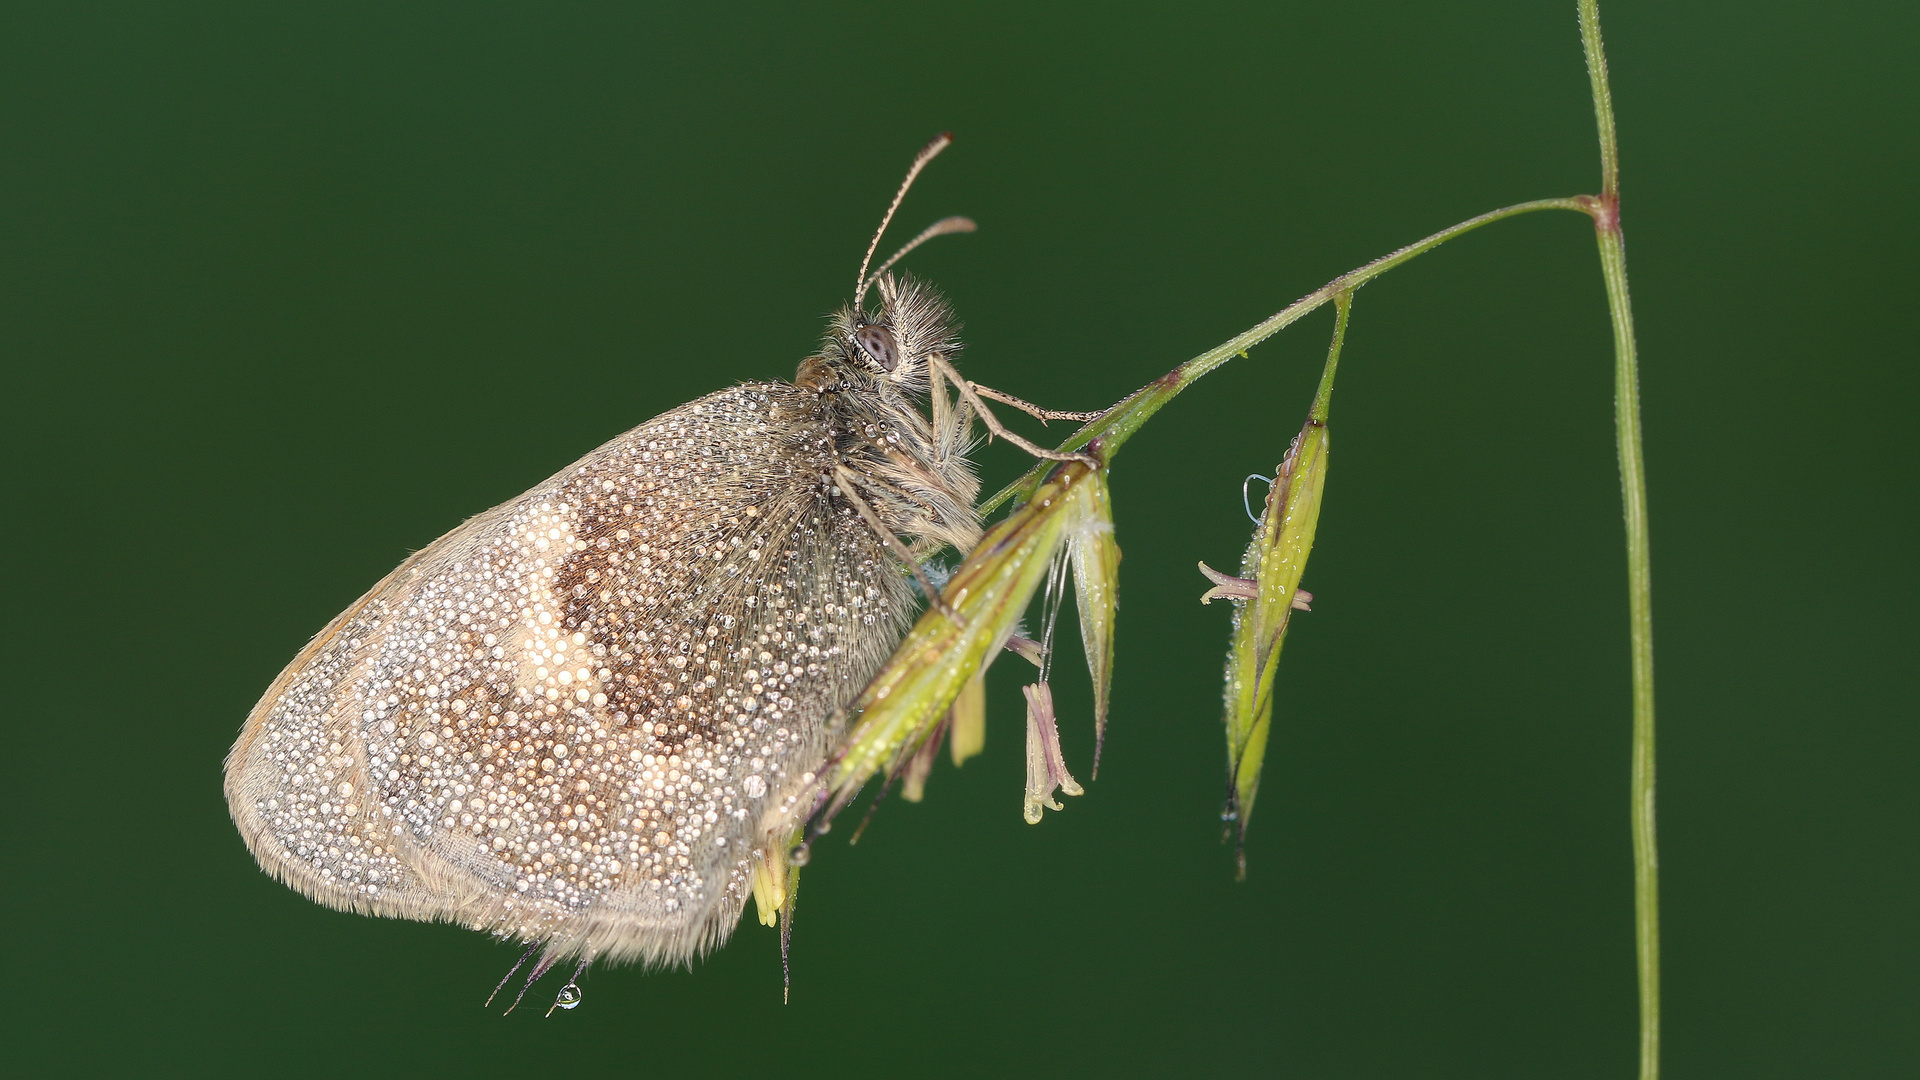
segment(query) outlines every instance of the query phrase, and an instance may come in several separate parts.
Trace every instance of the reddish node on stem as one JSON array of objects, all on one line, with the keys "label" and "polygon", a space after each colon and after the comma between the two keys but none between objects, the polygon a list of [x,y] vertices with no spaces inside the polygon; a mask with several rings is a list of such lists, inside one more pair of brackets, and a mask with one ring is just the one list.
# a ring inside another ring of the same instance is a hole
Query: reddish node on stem
[{"label": "reddish node on stem", "polygon": [[1577,202],[1593,219],[1597,232],[1620,232],[1619,207],[1617,195],[1603,195],[1596,196],[1587,195],[1577,197]]}]

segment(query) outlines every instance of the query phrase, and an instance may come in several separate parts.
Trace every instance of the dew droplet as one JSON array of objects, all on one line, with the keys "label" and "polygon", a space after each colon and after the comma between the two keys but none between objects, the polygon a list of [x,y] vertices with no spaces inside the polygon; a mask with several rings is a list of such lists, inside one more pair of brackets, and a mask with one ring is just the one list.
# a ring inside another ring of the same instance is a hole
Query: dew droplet
[{"label": "dew droplet", "polygon": [[767,785],[764,779],[758,775],[749,775],[743,779],[741,786],[744,793],[751,798],[759,798],[765,795],[767,791]]},{"label": "dew droplet", "polygon": [[802,843],[791,849],[788,855],[789,864],[796,867],[806,866],[810,858],[810,844]]},{"label": "dew droplet", "polygon": [[580,988],[575,983],[569,983],[561,988],[556,998],[555,1003],[558,1008],[569,1010],[577,1007],[581,1002],[583,996]]}]

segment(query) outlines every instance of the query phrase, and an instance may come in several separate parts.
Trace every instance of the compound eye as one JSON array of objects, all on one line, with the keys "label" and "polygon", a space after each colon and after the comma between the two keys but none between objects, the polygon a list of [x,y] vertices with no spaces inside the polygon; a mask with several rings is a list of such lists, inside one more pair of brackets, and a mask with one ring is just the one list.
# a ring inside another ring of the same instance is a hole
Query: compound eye
[{"label": "compound eye", "polygon": [[896,369],[899,360],[897,344],[891,332],[885,326],[869,325],[858,329],[854,336],[861,349],[883,370],[890,373]]}]

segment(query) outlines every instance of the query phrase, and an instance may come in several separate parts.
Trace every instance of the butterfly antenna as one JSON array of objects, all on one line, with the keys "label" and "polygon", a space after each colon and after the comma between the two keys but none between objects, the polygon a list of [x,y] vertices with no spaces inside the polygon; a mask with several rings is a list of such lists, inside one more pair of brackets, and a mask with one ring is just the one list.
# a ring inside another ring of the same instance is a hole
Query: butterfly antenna
[{"label": "butterfly antenna", "polygon": [[885,214],[865,253],[856,281],[856,309],[866,289],[868,280],[867,271],[873,255],[891,220],[911,186],[925,165],[954,141],[951,133],[943,132],[923,147],[915,157],[904,179]]},{"label": "butterfly antenna", "polygon": [[855,304],[857,308],[866,291],[874,281],[883,275],[902,258],[923,243],[936,237],[956,233],[970,233],[977,230],[977,225],[972,219],[962,216],[950,216],[934,223],[898,250],[861,282],[856,294]]}]

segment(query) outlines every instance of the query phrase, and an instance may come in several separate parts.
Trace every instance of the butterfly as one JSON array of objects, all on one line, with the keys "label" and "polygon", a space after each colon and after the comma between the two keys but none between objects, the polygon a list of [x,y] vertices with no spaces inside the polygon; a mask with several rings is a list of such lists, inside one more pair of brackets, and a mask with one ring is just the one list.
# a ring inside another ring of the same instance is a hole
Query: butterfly
[{"label": "butterfly", "polygon": [[[262,868],[299,892],[330,907],[374,915],[453,923],[528,943],[535,978],[561,958],[638,962],[684,963],[726,940],[753,892],[753,875],[811,809],[846,707],[897,645],[925,596],[937,597],[924,563],[942,548],[966,553],[981,536],[971,452],[975,420],[1040,456],[1057,458],[1000,427],[980,395],[1035,409],[962,380],[950,363],[959,348],[951,310],[930,286],[890,272],[900,257],[934,236],[974,229],[964,217],[938,221],[868,275],[877,244],[919,170],[951,140],[943,134],[917,156],[863,259],[853,303],[832,317],[819,352],[800,363],[793,382],[744,382],[673,409],[615,438],[522,495],[474,517],[413,555],[324,628],[264,692],[226,759],[225,792],[237,829]],[[580,995],[571,981],[557,1004],[571,1008]]]}]

